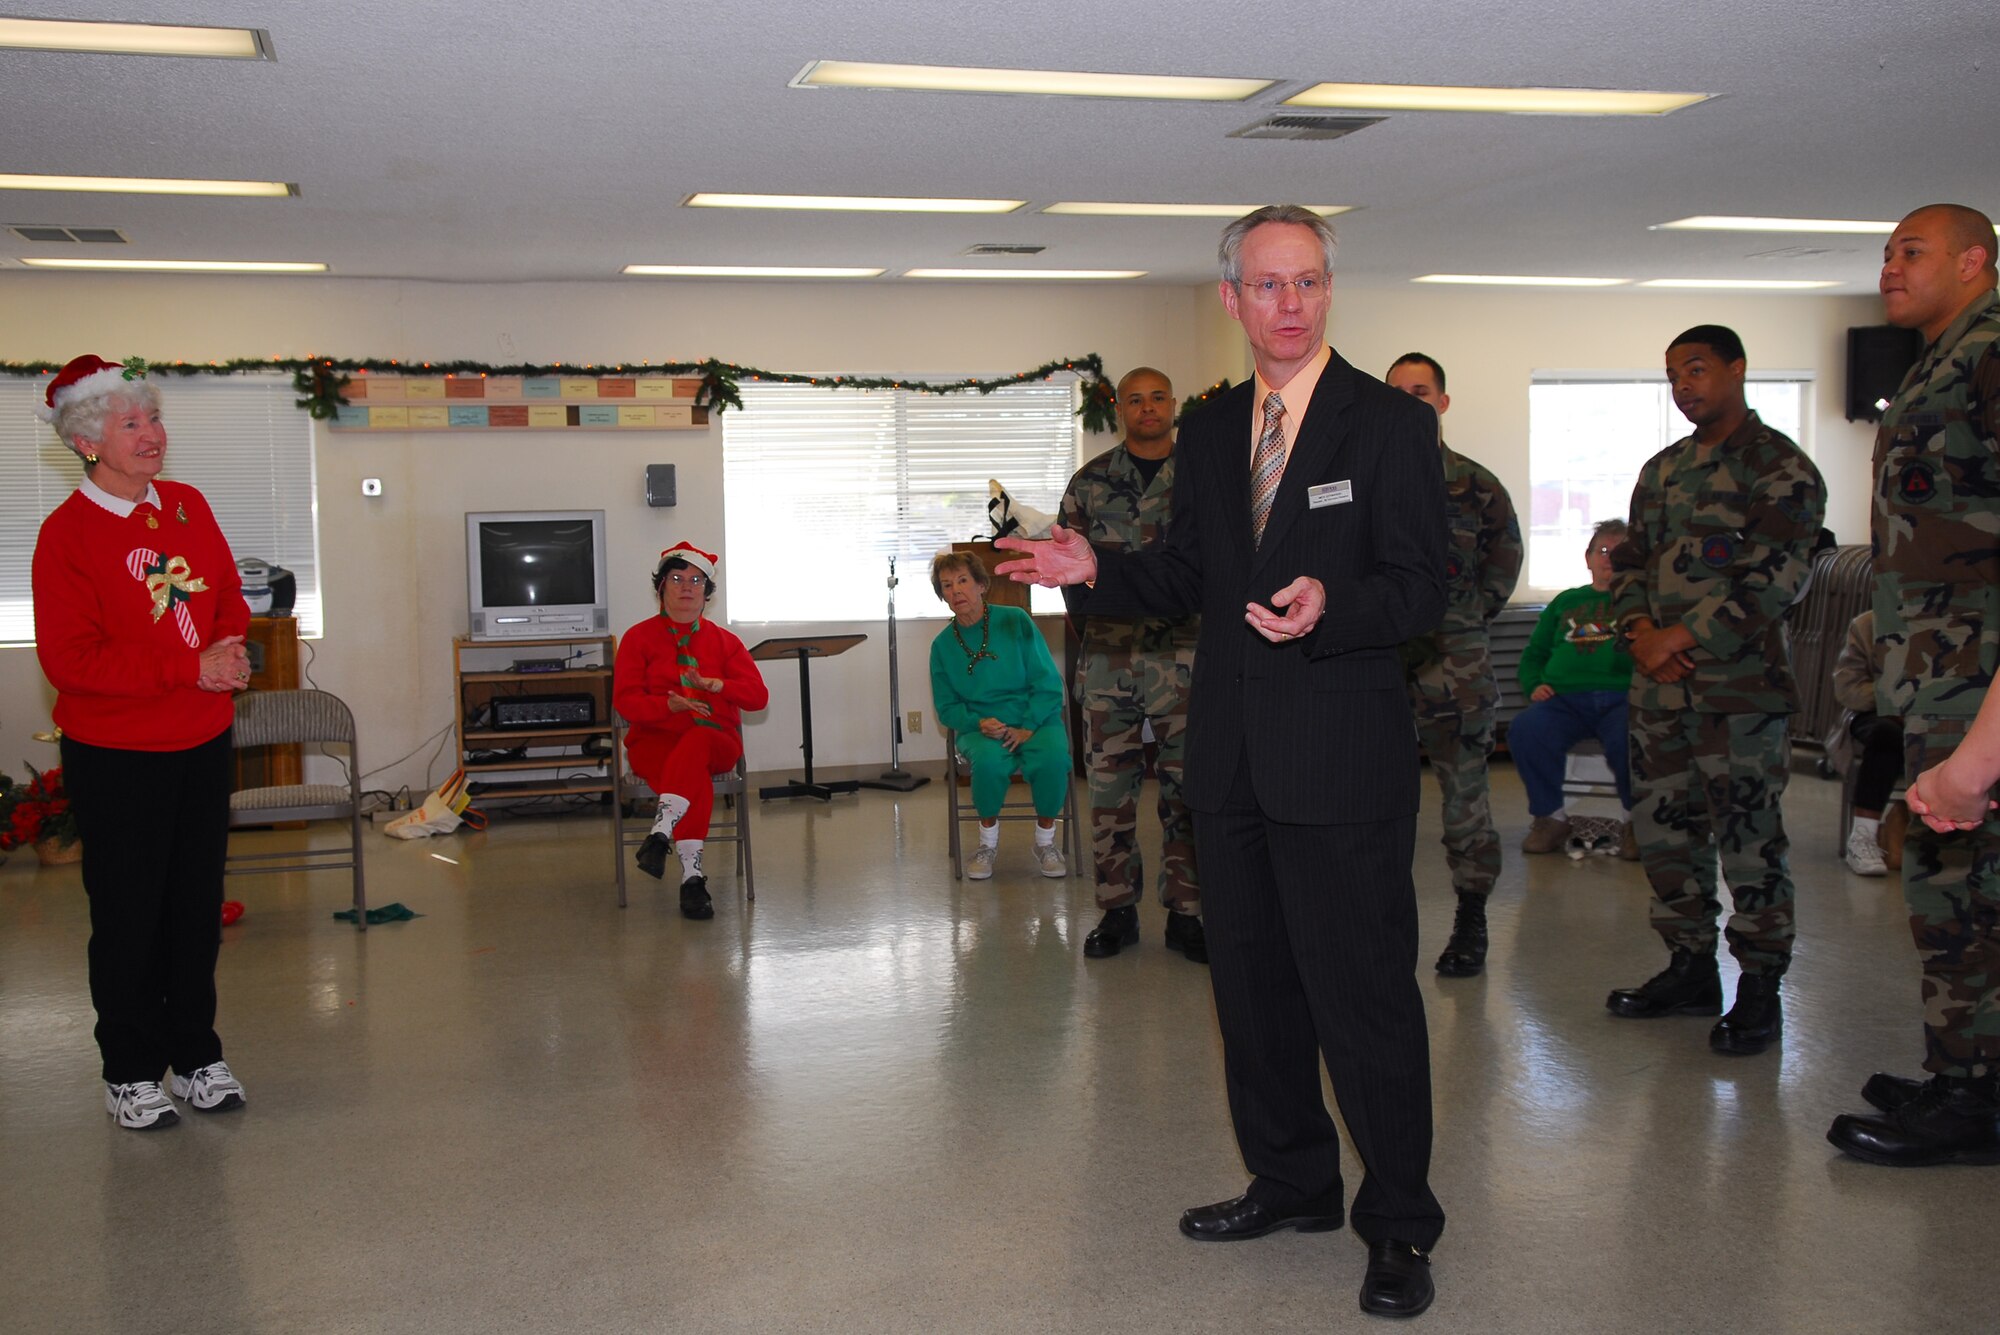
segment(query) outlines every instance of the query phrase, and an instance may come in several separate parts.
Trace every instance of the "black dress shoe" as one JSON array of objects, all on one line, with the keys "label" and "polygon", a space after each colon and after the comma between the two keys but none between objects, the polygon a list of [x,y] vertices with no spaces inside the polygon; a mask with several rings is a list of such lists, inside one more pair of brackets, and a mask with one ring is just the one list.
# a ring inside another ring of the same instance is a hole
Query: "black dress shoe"
[{"label": "black dress shoe", "polygon": [[1923,1086],[1917,1096],[1896,1110],[1877,1116],[1848,1114],[1837,1117],[1827,1135],[1828,1141],[1852,1157],[1887,1166],[1926,1166],[1953,1163],[1984,1165],[2000,1164],[2000,1078],[1989,1076],[1972,1079],[1937,1076]]},{"label": "black dress shoe", "polygon": [[1123,946],[1139,944],[1140,936],[1136,906],[1128,905],[1106,910],[1097,926],[1085,937],[1084,954],[1090,958],[1106,958],[1117,955]]},{"label": "black dress shoe", "polygon": [[1360,1295],[1360,1310],[1373,1315],[1411,1317],[1421,1314],[1431,1305],[1435,1295],[1428,1254],[1412,1245],[1395,1239],[1384,1239],[1371,1244],[1368,1263]]},{"label": "black dress shoe", "polygon": [[1471,977],[1483,972],[1488,945],[1488,935],[1485,911],[1486,896],[1460,892],[1453,929],[1447,944],[1436,963],[1436,972],[1447,977]]},{"label": "black dress shoe", "polygon": [[680,888],[680,911],[684,917],[695,920],[705,920],[713,917],[712,901],[703,876],[696,876],[683,881]]},{"label": "black dress shoe", "polygon": [[669,838],[656,831],[649,834],[637,850],[636,861],[639,869],[655,879],[662,879],[667,861],[673,852],[673,844]]},{"label": "black dress shoe", "polygon": [[1782,1007],[1779,993],[1780,979],[1776,976],[1746,973],[1741,975],[1735,1001],[1728,1013],[1711,1030],[1709,1040],[1712,1051],[1730,1055],[1753,1055],[1765,1051],[1780,1034],[1782,1027]]},{"label": "black dress shoe", "polygon": [[1721,991],[1715,956],[1711,953],[1698,955],[1688,950],[1674,950],[1669,967],[1637,988],[1614,990],[1607,999],[1606,1006],[1615,1015],[1630,1018],[1653,1018],[1671,1015],[1718,1015],[1722,1013]]},{"label": "black dress shoe", "polygon": [[1861,1096],[1870,1105],[1884,1112],[1892,1112],[1914,1100],[1926,1086],[1926,1081],[1897,1076],[1887,1073],[1878,1072],[1871,1076],[1862,1088]]},{"label": "black dress shoe", "polygon": [[1229,1200],[1184,1211],[1179,1223],[1179,1230],[1189,1238],[1202,1241],[1246,1240],[1261,1237],[1282,1228],[1290,1227],[1304,1233],[1338,1230],[1344,1224],[1344,1212],[1337,1192],[1327,1199],[1308,1203],[1297,1210],[1280,1212],[1256,1202],[1246,1194]]},{"label": "black dress shoe", "polygon": [[1189,961],[1206,964],[1209,959],[1202,920],[1198,915],[1169,911],[1165,934],[1165,943],[1171,949],[1178,949]]}]

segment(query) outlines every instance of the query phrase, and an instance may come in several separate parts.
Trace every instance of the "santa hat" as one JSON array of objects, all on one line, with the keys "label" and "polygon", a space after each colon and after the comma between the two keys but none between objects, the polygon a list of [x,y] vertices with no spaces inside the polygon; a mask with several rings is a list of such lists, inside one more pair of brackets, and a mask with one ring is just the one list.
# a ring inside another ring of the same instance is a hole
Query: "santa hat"
[{"label": "santa hat", "polygon": [[714,582],[719,558],[715,555],[701,550],[684,541],[660,553],[662,562],[678,559],[701,572],[709,581]]},{"label": "santa hat", "polygon": [[59,411],[68,404],[129,389],[131,382],[145,378],[143,362],[128,367],[123,364],[108,362],[94,355],[86,354],[73,359],[59,371],[46,390],[46,407],[38,407],[35,412],[44,422],[53,422]]}]

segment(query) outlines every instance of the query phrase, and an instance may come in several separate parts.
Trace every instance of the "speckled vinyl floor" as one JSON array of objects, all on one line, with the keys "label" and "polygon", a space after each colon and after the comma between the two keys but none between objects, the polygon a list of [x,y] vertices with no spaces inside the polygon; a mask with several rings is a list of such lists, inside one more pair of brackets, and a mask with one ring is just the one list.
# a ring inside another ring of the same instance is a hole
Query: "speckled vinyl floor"
[{"label": "speckled vinyl floor", "polygon": [[[724,871],[714,921],[692,925],[642,876],[622,913],[611,891],[608,821],[588,817],[500,822],[487,834],[368,847],[372,901],[404,901],[425,917],[359,934],[329,918],[347,894],[341,874],[231,881],[250,913],[226,934],[220,1028],[251,1105],[150,1136],[116,1130],[103,1113],[84,972],[85,909],[75,869],[38,869],[20,852],[0,872],[0,1326],[21,1332],[1316,1331],[1379,1326],[1355,1307],[1366,1251],[1350,1232],[1201,1246],[1176,1234],[1179,1209],[1235,1194],[1245,1180],[1229,1131],[1207,973],[1161,946],[1162,909],[1144,909],[1145,944],[1111,961],[1084,961],[1079,946],[1096,917],[1089,881],[1034,876],[1023,826],[1010,827],[994,881],[954,882],[945,858],[941,791],[764,806],[756,814],[759,901],[748,912]],[[1527,818],[1518,780],[1499,765],[1495,807],[1509,851],[1493,910],[1493,962],[1484,978],[1441,981],[1429,969],[1452,917],[1429,779],[1417,868],[1439,1123],[1432,1181],[1451,1219],[1434,1266],[1440,1298],[1417,1328],[1436,1332],[1991,1331],[2000,1169],[1885,1170],[1840,1159],[1821,1137],[1873,1069],[1916,1070],[1916,971],[1896,889],[1849,875],[1832,855],[1835,785],[1801,774],[1787,797],[1803,922],[1782,1051],[1737,1060],[1709,1054],[1705,1020],[1615,1021],[1601,1007],[1607,989],[1640,982],[1663,963],[1636,865],[1515,854]]]}]

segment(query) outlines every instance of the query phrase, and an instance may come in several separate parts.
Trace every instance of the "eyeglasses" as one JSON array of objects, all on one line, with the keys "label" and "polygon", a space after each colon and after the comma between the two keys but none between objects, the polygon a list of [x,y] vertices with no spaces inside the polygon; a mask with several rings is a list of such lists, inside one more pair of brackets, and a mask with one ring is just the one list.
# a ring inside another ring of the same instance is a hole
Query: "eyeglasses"
[{"label": "eyeglasses", "polygon": [[1239,280],[1237,287],[1258,301],[1275,301],[1286,287],[1292,287],[1301,300],[1310,300],[1324,294],[1327,289],[1328,275],[1323,273],[1305,275],[1289,280],[1270,278],[1248,281]]},{"label": "eyeglasses", "polygon": [[1614,543],[1607,545],[1596,545],[1589,548],[1589,554],[1608,556],[1614,552],[1619,544]]},{"label": "eyeglasses", "polygon": [[703,588],[705,584],[705,578],[698,574],[683,575],[678,573],[671,573],[665,576],[665,582],[680,588]]}]

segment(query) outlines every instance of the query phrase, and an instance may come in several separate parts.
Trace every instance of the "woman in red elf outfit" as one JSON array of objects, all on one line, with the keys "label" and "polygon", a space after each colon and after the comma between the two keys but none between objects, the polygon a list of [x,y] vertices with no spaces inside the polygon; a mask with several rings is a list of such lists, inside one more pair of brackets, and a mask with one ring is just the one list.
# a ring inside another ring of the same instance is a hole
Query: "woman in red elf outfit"
[{"label": "woman in red elf outfit", "polygon": [[232,552],[205,499],[194,488],[159,477],[168,447],[157,394],[138,362],[126,367],[86,355],[69,362],[50,384],[40,414],[84,463],[83,481],[42,525],[31,567],[37,650],[43,672],[54,687],[64,776],[83,843],[82,874],[90,909],[89,976],[108,1112],[126,1129],[149,1130],[174,1125],[179,1114],[159,1083],[170,1067],[172,1094],[197,1111],[218,1112],[243,1106],[244,1091],[226,1064],[214,1026],[219,923],[232,775],[233,693],[246,687],[251,672],[243,641],[249,618]]},{"label": "woman in red elf outfit", "polygon": [[628,766],[659,795],[659,810],[651,832],[636,854],[639,867],[654,878],[662,878],[669,854],[677,854],[682,868],[680,907],[684,917],[706,920],[714,914],[700,859],[713,805],[712,777],[733,769],[742,753],[740,714],[765,708],[769,694],[758,667],[738,637],[703,614],[715,588],[717,557],[683,542],[663,552],[652,579],[661,614],[629,628],[617,646],[613,705],[629,724],[626,741]]}]

